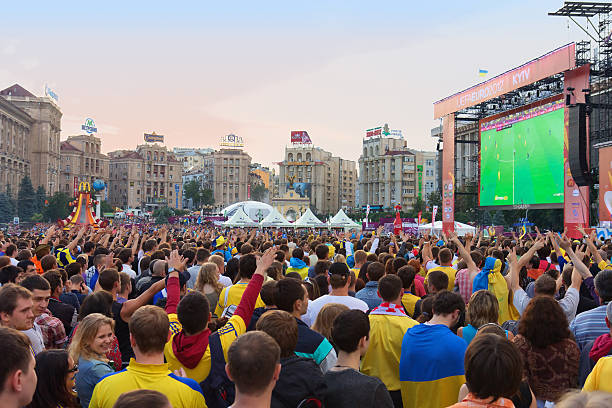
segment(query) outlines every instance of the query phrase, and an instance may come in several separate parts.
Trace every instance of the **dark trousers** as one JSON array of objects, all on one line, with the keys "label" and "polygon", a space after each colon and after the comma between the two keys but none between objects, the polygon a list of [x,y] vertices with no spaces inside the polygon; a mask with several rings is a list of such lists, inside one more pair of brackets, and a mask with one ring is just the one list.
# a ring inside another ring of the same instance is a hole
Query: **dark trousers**
[{"label": "dark trousers", "polygon": [[395,408],[403,408],[402,398],[401,394],[401,390],[397,390],[395,391],[389,391],[389,393],[393,402]]}]

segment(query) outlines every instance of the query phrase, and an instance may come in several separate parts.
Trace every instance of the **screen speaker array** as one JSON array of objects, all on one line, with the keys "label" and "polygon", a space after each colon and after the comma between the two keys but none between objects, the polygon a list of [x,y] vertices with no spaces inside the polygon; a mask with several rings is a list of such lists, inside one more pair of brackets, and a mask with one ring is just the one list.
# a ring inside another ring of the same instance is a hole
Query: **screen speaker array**
[{"label": "screen speaker array", "polygon": [[570,170],[574,180],[578,186],[587,186],[591,184],[591,176],[587,157],[588,151],[586,119],[586,105],[582,103],[569,106],[568,158]]}]

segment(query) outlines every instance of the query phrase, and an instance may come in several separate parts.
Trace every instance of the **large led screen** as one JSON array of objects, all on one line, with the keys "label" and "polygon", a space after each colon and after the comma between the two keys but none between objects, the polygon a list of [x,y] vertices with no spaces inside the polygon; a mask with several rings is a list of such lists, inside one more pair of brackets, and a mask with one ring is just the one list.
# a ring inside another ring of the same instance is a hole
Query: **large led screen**
[{"label": "large led screen", "polygon": [[479,198],[481,206],[536,205],[563,203],[564,157],[563,150],[564,128],[564,105],[561,99],[508,114],[500,117],[496,116],[480,122],[480,179]]}]

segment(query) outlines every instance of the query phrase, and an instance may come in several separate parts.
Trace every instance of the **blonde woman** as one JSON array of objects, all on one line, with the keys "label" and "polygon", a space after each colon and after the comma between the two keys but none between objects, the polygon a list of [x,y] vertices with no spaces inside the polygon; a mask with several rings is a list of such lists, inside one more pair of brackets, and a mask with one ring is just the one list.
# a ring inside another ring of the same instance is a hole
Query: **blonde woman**
[{"label": "blonde woman", "polygon": [[[468,346],[473,339],[480,328],[487,325],[497,325],[499,314],[499,304],[497,298],[489,290],[478,290],[472,294],[467,307],[466,314],[466,319],[469,324],[458,329],[457,335],[465,340]],[[510,333],[506,331],[506,335],[509,340],[512,340],[514,336]]]},{"label": "blonde woman", "polygon": [[193,289],[204,294],[207,298],[210,306],[210,310],[214,311],[218,302],[220,293],[225,286],[219,282],[219,270],[216,264],[211,262],[206,262],[201,267]]},{"label": "blonde woman", "polygon": [[331,341],[331,329],[333,325],[333,322],[338,315],[344,311],[349,310],[349,308],[345,305],[337,303],[328,303],[322,307],[317,316],[315,322],[312,327],[313,330],[319,333]]},{"label": "blonde woman", "polygon": [[79,369],[76,375],[76,389],[82,408],[88,407],[95,386],[102,377],[116,371],[110,366],[109,361],[106,357],[106,353],[111,349],[114,339],[114,321],[110,318],[99,313],[92,313],[85,317],[79,324],[75,332],[69,348],[70,357],[78,364]]}]

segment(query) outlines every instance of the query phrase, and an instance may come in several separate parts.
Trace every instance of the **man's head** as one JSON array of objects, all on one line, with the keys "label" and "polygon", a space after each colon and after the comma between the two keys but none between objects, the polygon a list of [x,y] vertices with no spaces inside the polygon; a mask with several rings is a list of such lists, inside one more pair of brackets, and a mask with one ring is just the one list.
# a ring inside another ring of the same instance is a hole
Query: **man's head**
[{"label": "man's head", "polygon": [[113,408],[133,408],[137,407],[158,408],[172,408],[172,407],[168,399],[165,395],[158,391],[146,389],[139,389],[127,392],[120,395],[113,406]]},{"label": "man's head", "polygon": [[329,271],[329,275],[328,279],[332,289],[348,288],[351,282],[350,276],[350,272],[347,265],[344,263],[333,263],[330,267]]},{"label": "man's head", "polygon": [[326,260],[329,254],[329,248],[327,245],[323,244],[318,244],[315,249],[315,253],[319,261],[320,260]]},{"label": "man's head", "polygon": [[428,290],[430,294],[435,294],[439,292],[448,288],[448,284],[449,280],[448,276],[443,271],[435,270],[430,272],[427,276],[428,286]]},{"label": "man's head", "polygon": [[105,262],[106,255],[104,254],[99,254],[94,257],[93,264],[97,269],[100,269]]},{"label": "man's head", "polygon": [[41,260],[40,258],[41,267],[44,273],[45,272],[57,268],[57,259],[52,255],[45,255]]},{"label": "man's head", "polygon": [[51,291],[51,297],[57,297],[61,294],[63,289],[63,285],[62,278],[60,272],[56,271],[57,270],[53,270],[45,273],[41,276],[49,282]]},{"label": "man's head", "polygon": [[369,337],[370,323],[367,315],[359,310],[348,310],[341,313],[334,319],[331,331],[331,336],[334,343],[340,352],[351,353],[359,350],[360,357],[366,354],[369,343]]},{"label": "man's head", "polygon": [[49,300],[51,296],[51,288],[48,281],[40,275],[30,275],[22,281],[21,285],[32,293],[32,300],[33,304],[32,309],[35,318],[44,313],[48,306]]},{"label": "man's head", "polygon": [[144,252],[150,252],[154,251],[157,246],[157,240],[155,239],[148,239],[143,243],[143,247],[142,248]]},{"label": "man's head", "polygon": [[34,315],[32,309],[33,304],[31,292],[25,288],[11,283],[0,287],[0,322],[2,326],[13,328],[17,330],[27,330],[33,327]]},{"label": "man's head", "polygon": [[6,265],[0,269],[0,284],[5,284],[10,282],[12,283],[16,283],[19,276],[23,271],[22,269],[16,266],[12,265]]},{"label": "man's head", "polygon": [[290,278],[284,278],[277,282],[276,287],[276,291],[274,297],[276,306],[281,310],[285,311],[291,314],[297,314],[301,315],[306,313],[308,305],[308,294],[306,289],[300,281]]},{"label": "man's head", "polygon": [[115,268],[110,268],[106,269],[99,273],[98,283],[102,289],[108,292],[120,291],[120,281],[119,272]]},{"label": "man's head", "polygon": [[452,266],[453,254],[450,249],[446,248],[442,248],[444,249],[441,249],[438,255],[439,256],[440,264],[443,266]]},{"label": "man's head", "polygon": [[73,262],[66,266],[65,269],[68,278],[71,278],[72,276],[81,274],[82,270],[82,267],[80,262]]},{"label": "man's head", "polygon": [[155,260],[157,261],[153,264],[152,275],[153,276],[160,277],[164,277],[167,275],[168,271],[168,263],[164,260]]},{"label": "man's head", "polygon": [[8,244],[10,245],[7,245],[4,252],[5,252],[6,256],[9,256],[10,258],[14,258],[17,252],[17,248],[16,245],[12,244]]},{"label": "man's head", "polygon": [[90,241],[88,241],[84,243],[83,248],[83,253],[88,255],[91,256],[92,256],[95,249],[95,243]]},{"label": "man's head", "polygon": [[407,265],[400,268],[397,272],[397,276],[401,279],[403,288],[409,290],[414,283],[414,279],[416,275],[416,271],[414,267],[410,265]]},{"label": "man's head", "polygon": [[195,258],[195,251],[192,249],[187,249],[183,251],[181,255],[187,260],[187,266],[191,266],[194,262]]},{"label": "man's head", "polygon": [[556,291],[556,281],[550,275],[546,274],[542,274],[535,282],[534,288],[534,292],[536,296],[540,295],[547,296],[554,296]]},{"label": "man's head", "polygon": [[45,256],[49,254],[50,252],[51,247],[47,244],[40,244],[42,245],[38,245],[35,249],[35,255],[38,260],[40,260]]},{"label": "man's head", "polygon": [[138,354],[143,355],[155,355],[163,353],[164,347],[168,339],[169,323],[168,317],[164,310],[156,306],[149,305],[145,305],[136,310],[129,320],[130,342],[138,359]]},{"label": "man's head", "polygon": [[208,322],[210,319],[210,305],[205,295],[198,291],[191,291],[180,300],[177,309],[177,317],[182,326],[184,331],[189,335],[196,334],[206,329]]},{"label": "man's head", "polygon": [[302,249],[300,248],[295,248],[292,252],[291,257],[294,258],[301,260],[304,258],[304,253]]},{"label": "man's head", "polygon": [[277,281],[272,280],[272,281],[265,282],[262,286],[260,293],[260,296],[262,300],[267,307],[274,306],[276,301],[275,298],[277,287]]},{"label": "man's head", "polygon": [[19,262],[17,266],[23,270],[23,276],[28,276],[37,273],[35,264],[30,260],[24,260]]},{"label": "man's head", "polygon": [[601,271],[595,276],[594,283],[596,291],[602,302],[608,302],[612,301],[612,269],[606,269]]},{"label": "man's head", "polygon": [[274,339],[269,335],[261,331],[251,331],[238,337],[231,345],[228,351],[226,370],[228,376],[236,385],[237,399],[240,394],[256,397],[271,393],[279,377],[280,371],[280,348]]},{"label": "man's head", "polygon": [[394,303],[397,304],[401,304],[401,300],[403,289],[402,282],[401,278],[396,275],[386,275],[380,279],[378,285],[378,293],[384,302]]},{"label": "man's head", "polygon": [[196,252],[196,262],[199,264],[203,264],[201,263],[207,262],[211,252],[204,248],[198,248]]},{"label": "man's head", "polygon": [[367,254],[365,251],[361,250],[357,250],[354,254],[355,268],[357,268],[361,266],[365,263],[367,258]]},{"label": "man's head", "polygon": [[373,262],[368,265],[366,274],[369,281],[378,281],[384,276],[385,272],[385,268],[383,264],[379,262]]},{"label": "man's head", "polygon": [[465,303],[460,295],[446,290],[442,290],[435,295],[433,302],[432,309],[434,317],[437,316],[449,319],[452,324],[448,325],[451,327],[456,324],[460,316],[465,310]]},{"label": "man's head", "polygon": [[257,267],[257,257],[253,254],[246,254],[248,255],[241,256],[239,260],[239,272],[241,278],[251,279]]},{"label": "man's head", "polygon": [[120,284],[120,293],[125,297],[130,293],[132,289],[131,280],[130,276],[127,273],[123,272],[119,272]]},{"label": "man's head", "polygon": [[124,249],[121,249],[117,257],[121,260],[122,264],[129,264],[134,261],[134,257],[131,249],[127,248],[122,248]]},{"label": "man's head", "polygon": [[3,356],[3,361],[0,365],[0,399],[4,401],[10,401],[14,407],[22,407],[28,405],[31,401],[36,388],[37,380],[35,369],[35,360],[30,349],[30,342],[26,335],[11,328],[0,327],[0,352]]},{"label": "man's head", "polygon": [[280,348],[281,358],[286,358],[293,355],[298,341],[298,327],[295,318],[288,312],[281,310],[272,310],[263,314],[258,320],[255,328],[268,334],[276,341]]}]

